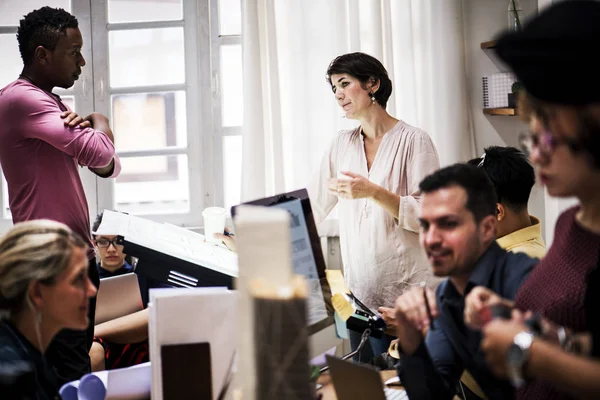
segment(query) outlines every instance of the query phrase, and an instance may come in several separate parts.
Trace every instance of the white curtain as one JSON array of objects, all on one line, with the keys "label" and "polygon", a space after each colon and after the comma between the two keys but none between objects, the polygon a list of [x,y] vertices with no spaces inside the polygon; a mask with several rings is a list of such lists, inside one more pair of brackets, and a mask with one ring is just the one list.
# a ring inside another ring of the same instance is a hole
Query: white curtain
[{"label": "white curtain", "polygon": [[465,75],[462,2],[456,0],[242,0],[243,31],[244,103],[242,195],[244,201],[305,187],[337,131],[358,124],[344,118],[325,79],[328,65],[338,55],[355,51],[368,53],[382,61],[393,81],[393,92],[387,107],[389,114],[429,132],[438,149],[442,165],[465,160],[475,155]]}]

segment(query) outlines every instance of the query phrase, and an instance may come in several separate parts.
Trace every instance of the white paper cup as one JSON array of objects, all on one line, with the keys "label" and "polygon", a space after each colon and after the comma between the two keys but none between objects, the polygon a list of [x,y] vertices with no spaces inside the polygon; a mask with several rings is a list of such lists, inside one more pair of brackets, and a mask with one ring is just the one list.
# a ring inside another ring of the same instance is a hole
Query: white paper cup
[{"label": "white paper cup", "polygon": [[221,240],[213,238],[215,233],[219,233],[223,234],[224,232],[226,220],[226,209],[219,207],[208,207],[202,213],[204,221],[204,229],[206,241],[213,244],[219,244]]}]

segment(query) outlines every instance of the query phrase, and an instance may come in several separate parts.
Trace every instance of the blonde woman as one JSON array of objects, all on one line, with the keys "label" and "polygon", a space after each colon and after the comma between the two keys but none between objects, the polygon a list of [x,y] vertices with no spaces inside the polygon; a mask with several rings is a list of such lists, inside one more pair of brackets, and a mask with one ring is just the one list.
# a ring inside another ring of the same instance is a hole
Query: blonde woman
[{"label": "blonde woman", "polygon": [[52,368],[46,363],[44,354],[55,335],[62,329],[85,330],[88,324],[88,299],[96,295],[96,290],[88,276],[87,244],[64,224],[47,220],[35,220],[16,224],[0,241],[0,312],[2,316],[0,323],[0,369],[4,377],[13,374],[22,376],[10,382],[6,379],[0,379],[4,385],[1,392],[11,398],[58,399],[58,382]]}]

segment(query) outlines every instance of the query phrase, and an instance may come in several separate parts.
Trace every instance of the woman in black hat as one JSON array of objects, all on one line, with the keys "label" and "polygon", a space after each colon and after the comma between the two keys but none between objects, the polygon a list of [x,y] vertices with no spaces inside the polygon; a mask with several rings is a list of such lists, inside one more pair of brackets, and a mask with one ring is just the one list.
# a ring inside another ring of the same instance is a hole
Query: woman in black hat
[{"label": "woman in black hat", "polygon": [[[520,103],[520,113],[529,120],[531,132],[529,139],[530,155],[539,179],[546,187],[549,194],[556,197],[576,197],[580,204],[565,211],[558,219],[553,243],[547,254],[520,289],[516,299],[513,319],[508,321],[495,320],[483,327],[484,338],[482,346],[492,367],[500,374],[511,379],[518,389],[516,398],[539,399],[568,399],[572,396],[598,396],[600,392],[600,362],[589,357],[599,357],[598,320],[592,313],[599,303],[600,211],[600,65],[595,49],[600,38],[600,1],[574,0],[552,6],[528,23],[522,31],[503,35],[498,41],[496,50],[499,57],[510,66],[527,91]],[[467,297],[465,317],[470,326],[479,327],[477,315],[484,307],[503,301],[492,293],[477,291],[480,295]],[[522,312],[533,312],[536,317],[528,319],[541,325],[544,338],[533,333],[541,329],[525,325]],[[585,355],[572,355],[573,348],[583,351]]]}]

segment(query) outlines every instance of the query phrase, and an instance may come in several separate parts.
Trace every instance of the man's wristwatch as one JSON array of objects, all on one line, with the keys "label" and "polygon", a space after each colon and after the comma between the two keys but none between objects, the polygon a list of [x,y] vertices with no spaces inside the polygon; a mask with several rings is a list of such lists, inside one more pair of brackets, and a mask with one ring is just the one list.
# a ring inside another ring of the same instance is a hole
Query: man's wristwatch
[{"label": "man's wristwatch", "polygon": [[530,348],[534,338],[533,334],[527,331],[523,331],[514,336],[513,343],[509,348],[507,354],[507,366],[509,378],[515,387],[521,387],[525,382],[523,375],[523,368],[529,357]]}]

